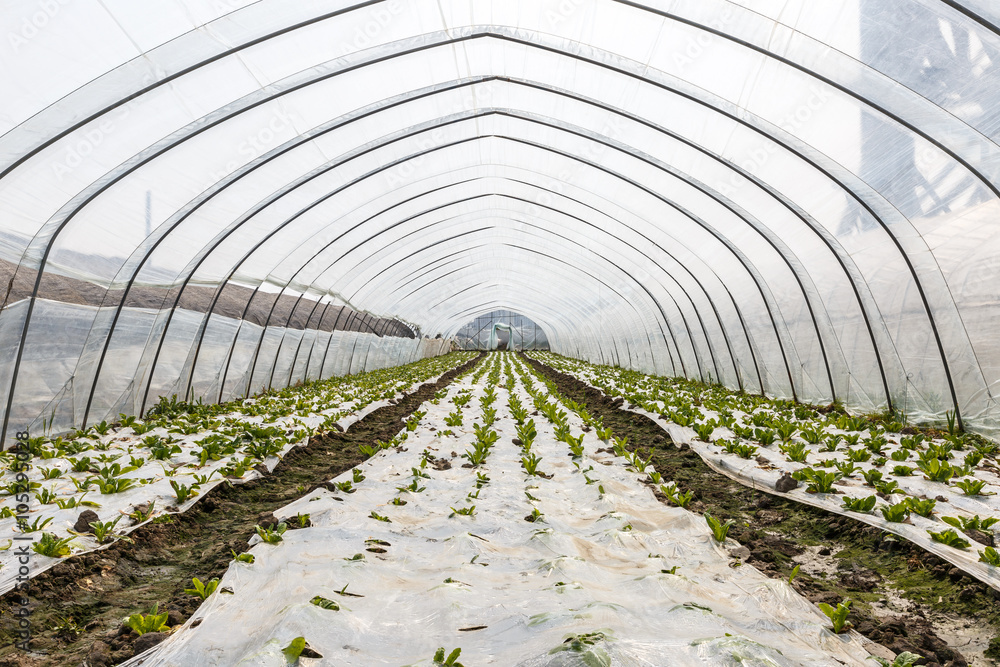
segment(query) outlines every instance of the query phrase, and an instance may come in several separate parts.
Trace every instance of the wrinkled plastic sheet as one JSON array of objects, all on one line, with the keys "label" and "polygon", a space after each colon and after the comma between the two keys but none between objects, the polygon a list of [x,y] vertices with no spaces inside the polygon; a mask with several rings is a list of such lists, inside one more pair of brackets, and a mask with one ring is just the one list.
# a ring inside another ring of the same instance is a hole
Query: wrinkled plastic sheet
[{"label": "wrinkled plastic sheet", "polygon": [[[520,467],[514,424],[506,408],[506,390],[498,388],[496,429],[501,436],[484,466],[471,470],[458,455],[471,447],[481,387],[476,387],[462,427],[448,427],[442,420],[454,407],[448,400],[421,406],[428,414],[403,444],[404,451],[384,450],[359,467],[366,477],[353,494],[316,490],[274,513],[281,518],[308,512],[313,527],[286,531],[280,544],[255,543],[253,564],[233,562],[219,585],[233,594],[213,594],[185,625],[163,643],[125,664],[196,667],[209,665],[278,666],[286,664],[280,649],[301,635],[323,659],[303,660],[302,665],[429,665],[437,647],[462,648],[461,661],[467,665],[567,666],[572,665],[864,665],[868,655],[858,634],[832,634],[826,618],[783,580],[769,579],[750,566],[734,567],[725,547],[715,542],[702,516],[662,504],[619,457],[595,451],[606,444],[585,436],[583,468],[595,483],[589,485],[543,417],[534,416],[539,433],[532,450],[543,458],[539,468],[553,478],[528,477]],[[452,464],[446,471],[428,466],[421,493],[398,493],[395,487],[407,485],[424,449]],[[602,633],[584,652],[561,650],[569,636]],[[480,471],[490,478],[476,499],[468,498]],[[339,603],[339,612],[309,604],[316,595]],[[474,516],[452,515],[453,509],[477,505]],[[535,507],[544,514],[544,523],[524,520]],[[583,423],[571,414],[572,432],[578,435]],[[389,517],[391,524],[370,518],[371,511]],[[408,502],[403,507],[389,504],[397,495]],[[472,388],[468,378],[449,389]],[[436,435],[449,428],[457,437]],[[526,407],[531,401],[518,387]],[[365,597],[342,597],[340,591]],[[335,481],[353,479],[349,472]]]},{"label": "wrinkled plastic sheet", "polygon": [[[777,443],[767,447],[751,441],[758,449],[754,459],[746,460],[724,451],[717,445],[699,440],[695,431],[663,420],[656,414],[641,407],[625,405],[621,408],[650,418],[667,432],[676,445],[687,444],[714,470],[744,485],[775,495],[781,496],[865,523],[903,538],[950,563],[972,577],[1000,591],[1000,569],[979,561],[979,552],[984,546],[972,541],[969,549],[961,550],[933,540],[926,531],[940,532],[953,527],[940,521],[910,513],[909,523],[887,522],[880,513],[870,514],[843,510],[842,499],[845,495],[857,498],[871,496],[875,491],[859,477],[845,477],[836,483],[841,494],[806,493],[804,484],[784,494],[775,491],[775,484],[781,475],[802,468],[805,464],[789,462],[779,450]],[[938,501],[934,511],[937,515],[972,517],[1000,517],[1000,495],[967,496],[952,486],[927,480],[918,471],[911,477],[893,477],[907,495],[926,498],[944,498],[945,502]],[[994,493],[1000,489],[1000,479],[988,471],[976,470],[976,478],[988,481],[986,489]],[[717,427],[711,438],[736,438],[735,434],[725,427]],[[823,452],[821,457],[847,461],[843,447],[834,452]],[[577,378],[598,390],[590,381],[587,372],[569,372]],[[809,455],[813,461],[819,457],[818,446],[813,445]],[[873,469],[871,462],[856,462],[861,470]],[[901,493],[890,496],[893,502],[901,502],[905,496]],[[717,416],[713,411],[701,408],[707,419]],[[894,443],[898,442],[899,435],[885,434]],[[767,464],[759,463],[755,457],[766,457]],[[897,463],[915,465],[913,459]],[[846,433],[836,429],[828,430],[833,433]]]}]

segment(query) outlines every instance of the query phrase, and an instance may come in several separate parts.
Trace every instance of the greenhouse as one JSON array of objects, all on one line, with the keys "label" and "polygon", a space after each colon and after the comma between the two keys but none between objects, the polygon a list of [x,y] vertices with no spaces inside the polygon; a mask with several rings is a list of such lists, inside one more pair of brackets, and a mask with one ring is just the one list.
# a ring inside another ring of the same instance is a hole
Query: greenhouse
[{"label": "greenhouse", "polygon": [[0,291],[0,666],[439,666],[908,665],[1000,665],[1000,340],[1000,5],[991,0],[308,0],[13,0],[0,6]]}]

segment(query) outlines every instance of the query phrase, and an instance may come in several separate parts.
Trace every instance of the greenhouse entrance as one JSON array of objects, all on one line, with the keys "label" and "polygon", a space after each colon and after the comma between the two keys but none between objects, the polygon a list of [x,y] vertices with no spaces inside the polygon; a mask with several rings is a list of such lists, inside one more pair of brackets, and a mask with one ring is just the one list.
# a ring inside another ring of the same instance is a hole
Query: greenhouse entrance
[{"label": "greenhouse entrance", "polygon": [[487,351],[492,350],[509,350],[518,351],[549,350],[549,345],[547,337],[543,329],[531,319],[510,310],[498,310],[478,317],[461,328],[454,336],[459,349]]}]

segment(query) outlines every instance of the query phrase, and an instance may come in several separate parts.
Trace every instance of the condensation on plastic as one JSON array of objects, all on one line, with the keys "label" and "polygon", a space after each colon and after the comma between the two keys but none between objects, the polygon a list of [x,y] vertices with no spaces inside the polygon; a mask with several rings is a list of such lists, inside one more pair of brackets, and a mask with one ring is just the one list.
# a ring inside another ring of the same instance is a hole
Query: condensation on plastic
[{"label": "condensation on plastic", "polygon": [[[467,448],[483,388],[467,378],[450,386],[449,396],[470,388],[474,397],[460,427],[447,427],[443,420],[453,407],[449,400],[420,407],[428,413],[403,444],[406,452],[384,451],[360,466],[365,478],[350,495],[318,489],[274,513],[280,518],[309,513],[311,528],[287,531],[278,546],[253,540],[254,564],[233,563],[218,586],[234,594],[216,593],[168,640],[125,665],[238,665],[264,667],[285,665],[281,649],[299,635],[331,665],[428,664],[437,647],[462,648],[463,663],[557,667],[660,665],[667,654],[675,665],[729,665],[735,657],[744,665],[864,665],[868,656],[864,639],[855,633],[836,635],[826,629],[827,619],[783,580],[769,579],[750,566],[732,568],[727,550],[714,541],[701,516],[663,504],[616,457],[595,452],[601,442],[585,438],[585,462],[606,492],[602,496],[570,462],[565,444],[555,440],[551,425],[541,420],[532,451],[543,458],[539,467],[553,479],[529,478],[521,470],[513,419],[506,415],[507,390],[497,387],[499,440],[481,469],[462,468],[450,452]],[[422,493],[394,493],[394,486],[406,484],[424,449],[454,464],[446,471],[428,466]],[[608,636],[590,649],[610,662],[580,653],[553,652],[571,634],[603,632]],[[324,610],[308,602],[317,594],[341,605],[340,611]],[[524,491],[535,496],[545,522],[525,522],[533,507]],[[490,478],[475,500],[464,497],[475,488],[476,472]],[[476,506],[474,517],[451,516],[452,507]],[[455,430],[458,440],[438,438],[430,428]],[[368,516],[371,510],[390,517],[386,524]],[[394,494],[408,501],[404,507],[388,504]],[[579,433],[583,423],[573,414],[568,422]],[[385,554],[365,550],[384,541]],[[678,565],[676,574],[661,574],[660,569]],[[517,389],[521,401],[531,402],[522,388]],[[365,597],[338,596],[345,590]]]},{"label": "condensation on plastic", "polygon": [[[105,307],[72,322],[77,358],[44,363],[56,321],[39,301],[7,303],[0,313],[0,400],[11,394],[19,418],[68,394],[95,397],[98,412],[130,405],[136,385],[185,392],[195,350],[205,332],[194,373],[195,393],[226,394],[298,374],[310,363],[293,353],[315,333],[176,312],[124,313],[111,331],[114,300],[127,284],[189,290],[231,282],[269,294],[322,296],[449,337],[478,315],[509,308],[541,324],[554,351],[600,363],[724,382],[728,386],[873,411],[891,401],[915,420],[936,420],[957,406],[968,427],[995,435],[1000,427],[997,321],[1000,104],[996,104],[1000,44],[997,11],[983,0],[853,0],[837,3],[706,0],[571,3],[535,0],[349,3],[344,0],[231,2],[223,8],[166,0],[144,14],[124,3],[59,2],[51,16],[26,0],[5,7],[12,47],[0,53],[5,105],[0,116],[0,258],[16,270],[16,286],[31,285],[44,261],[43,288],[55,275],[109,290]],[[126,368],[96,372],[96,361],[110,335],[109,354]],[[260,339],[269,352],[248,377]],[[81,417],[86,405],[60,406],[59,413]],[[353,358],[327,361],[354,369],[366,362]],[[129,345],[144,330],[149,341],[142,351]],[[217,376],[230,355],[232,373]]]}]

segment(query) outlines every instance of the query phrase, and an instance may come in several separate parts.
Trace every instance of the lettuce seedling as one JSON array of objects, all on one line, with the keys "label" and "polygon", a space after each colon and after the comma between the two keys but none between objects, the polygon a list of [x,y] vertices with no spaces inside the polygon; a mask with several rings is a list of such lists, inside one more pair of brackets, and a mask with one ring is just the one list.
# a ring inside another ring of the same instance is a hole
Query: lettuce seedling
[{"label": "lettuce seedling", "polygon": [[710,442],[711,435],[715,429],[716,424],[713,419],[707,422],[693,425],[693,428],[698,436],[699,439],[706,442]]},{"label": "lettuce seedling", "polygon": [[764,446],[768,446],[774,443],[776,438],[776,435],[774,431],[769,429],[761,429],[759,428],[754,430],[753,437]]},{"label": "lettuce seedling", "polygon": [[993,517],[989,517],[982,519],[977,515],[971,518],[961,517],[941,517],[941,520],[948,524],[965,531],[971,530],[982,531],[987,531],[995,524],[1000,522],[1000,519]]},{"label": "lettuce seedling", "polygon": [[971,468],[979,465],[983,459],[983,455],[980,451],[975,451],[965,455],[964,460],[965,465]]},{"label": "lettuce seedling", "polygon": [[71,552],[69,547],[72,537],[60,539],[49,533],[43,533],[42,537],[39,541],[32,544],[32,550],[42,555],[57,558],[68,556]]},{"label": "lettuce seedling", "polygon": [[872,454],[871,450],[858,448],[857,449],[849,448],[846,453],[847,453],[849,461],[854,462],[866,462],[870,460]]},{"label": "lettuce seedling", "polygon": [[207,484],[211,479],[218,471],[213,469],[208,475],[194,474],[193,478],[197,484],[192,485],[193,488],[199,486],[203,484]]},{"label": "lettuce seedling", "polygon": [[886,496],[897,493],[899,489],[899,485],[896,480],[881,482],[881,481],[873,483],[876,489],[880,493]]},{"label": "lettuce seedling", "polygon": [[869,470],[862,473],[867,486],[874,486],[882,480],[883,474],[881,471],[875,470]]},{"label": "lettuce seedling", "polygon": [[842,500],[842,506],[845,510],[863,513],[870,513],[874,508],[877,501],[876,496],[872,495],[865,498],[856,498],[844,497]]},{"label": "lettuce seedling", "polygon": [[49,489],[43,489],[35,494],[35,497],[40,503],[45,504],[52,504],[56,501],[57,495]]},{"label": "lettuce seedling", "polygon": [[391,524],[391,520],[387,516],[381,515],[372,510],[369,516],[374,519]]},{"label": "lettuce seedling", "polygon": [[300,636],[292,640],[289,645],[282,649],[282,652],[286,660],[288,665],[297,665],[300,657],[306,648],[306,642],[305,638]]},{"label": "lettuce seedling", "polygon": [[125,622],[128,627],[132,629],[137,635],[141,635],[152,632],[160,632],[170,630],[166,624],[168,616],[167,612],[160,614],[158,612],[158,604],[155,603],[148,614],[135,613],[128,617]]},{"label": "lettuce seedling", "polygon": [[527,474],[533,476],[537,474],[537,467],[542,459],[533,453],[532,453],[527,456],[521,458],[521,462]]},{"label": "lettuce seedling", "polygon": [[73,497],[66,499],[57,499],[55,502],[60,509],[73,509],[81,506],[100,507],[98,503],[91,501],[84,500],[85,494],[77,498]]},{"label": "lettuce seedling", "polygon": [[783,444],[778,448],[785,454],[789,461],[804,463],[807,461],[808,453],[807,447],[804,443]]},{"label": "lettuce seedling", "polygon": [[433,660],[434,667],[464,667],[462,663],[458,662],[457,660],[461,653],[461,648],[457,648],[446,657],[445,656],[445,649],[441,646],[435,653]]},{"label": "lettuce seedling", "polygon": [[30,525],[25,518],[18,521],[18,525],[20,532],[25,533],[35,532],[39,530],[43,530],[47,524],[54,520],[52,516],[45,519],[36,518]]},{"label": "lettuce seedling", "polygon": [[575,438],[572,436],[568,436],[565,440],[570,450],[571,456],[575,458],[582,458],[584,453],[584,449],[582,442],[585,434],[581,434],[579,437]]},{"label": "lettuce seedling", "polygon": [[[409,485],[396,487],[399,492],[409,492],[418,493],[424,491],[426,487],[419,486],[418,482],[415,478]],[[346,484],[350,484],[350,482],[346,482]],[[349,492],[354,492],[352,491],[346,491]]]},{"label": "lettuce seedling", "polygon": [[941,532],[927,531],[934,541],[942,543],[957,549],[966,549],[970,547],[970,542],[961,537],[954,529],[949,529]]},{"label": "lettuce seedling", "polygon": [[616,456],[622,457],[626,457],[628,453],[627,447],[628,441],[628,436],[620,438],[616,437],[613,440],[613,450]]},{"label": "lettuce seedling", "polygon": [[981,551],[979,561],[995,567],[1000,567],[1000,553],[993,547],[986,546],[985,550]]},{"label": "lettuce seedling", "polygon": [[920,659],[921,656],[907,651],[903,651],[895,657],[892,661],[876,656],[870,656],[870,659],[876,660],[881,667],[912,667],[916,661]]},{"label": "lettuce seedling", "polygon": [[704,517],[713,534],[714,539],[718,542],[723,543],[725,542],[729,529],[735,522],[731,519],[723,523],[713,517],[709,513],[705,513]]},{"label": "lettuce seedling", "polygon": [[648,457],[644,460],[639,453],[638,449],[631,454],[630,465],[637,473],[646,473],[646,468],[650,466],[652,458],[652,453],[647,450]]},{"label": "lettuce seedling", "polygon": [[96,483],[101,493],[105,495],[119,493],[123,492],[135,486],[138,480],[126,478],[97,478]]},{"label": "lettuce seedling", "polygon": [[112,535],[115,527],[122,517],[118,516],[113,522],[103,522],[99,521],[88,523],[99,544],[101,544],[111,540],[107,539]]},{"label": "lettuce seedling", "polygon": [[451,516],[458,515],[469,516],[473,516],[475,513],[476,506],[472,505],[471,507],[465,508],[459,508],[449,507],[453,512]]},{"label": "lettuce seedling", "polygon": [[846,599],[834,608],[828,604],[824,603],[819,603],[819,608],[831,621],[834,633],[841,634],[851,627],[851,623],[846,620],[850,610],[851,599]]},{"label": "lettuce seedling", "polygon": [[918,466],[929,480],[939,482],[947,482],[954,474],[954,470],[951,465],[936,458],[932,458],[928,460],[922,460],[918,462]]},{"label": "lettuce seedling", "polygon": [[220,581],[218,578],[214,578],[208,582],[204,583],[196,577],[192,579],[193,588],[184,589],[184,592],[199,598],[204,601],[205,600],[214,593],[218,586]]},{"label": "lettuce seedling", "polygon": [[862,470],[852,461],[838,461],[833,464],[840,472],[843,477],[852,477],[854,473]]},{"label": "lettuce seedling", "polygon": [[86,472],[91,469],[92,463],[90,457],[82,457],[77,459],[71,458],[66,459],[71,463],[73,473],[74,472]]},{"label": "lettuce seedling", "polygon": [[965,479],[958,482],[953,486],[962,490],[965,495],[975,496],[982,495],[989,495],[982,492],[987,482],[981,480],[969,479]]},{"label": "lettuce seedling", "polygon": [[800,436],[806,443],[817,445],[824,439],[825,433],[821,428],[815,427],[801,429]]},{"label": "lettuce seedling", "polygon": [[272,529],[263,528],[259,525],[255,525],[255,531],[262,541],[271,544],[277,544],[283,540],[283,535],[287,530],[287,524],[282,522],[278,524]]},{"label": "lettuce seedling", "polygon": [[337,611],[341,610],[339,604],[334,601],[328,599],[321,596],[315,596],[310,601],[310,603],[323,609]]},{"label": "lettuce seedling", "polygon": [[831,493],[833,489],[833,484],[842,477],[841,473],[828,473],[815,470],[811,468],[803,468],[791,474],[795,479],[807,482],[806,492],[813,493]]},{"label": "lettuce seedling", "polygon": [[[693,497],[693,491],[689,491],[682,493],[680,493],[675,484],[671,483],[670,485],[661,485],[660,488],[661,492],[672,502],[676,505],[682,508],[686,508]],[[603,490],[601,492],[603,495]]]},{"label": "lettuce seedling", "polygon": [[175,480],[170,480],[170,484],[174,491],[178,503],[183,503],[188,499],[198,494],[198,485],[194,484],[190,486],[186,485],[180,484]]},{"label": "lettuce seedling", "polygon": [[934,508],[936,504],[936,500],[932,499],[917,499],[909,496],[905,501],[909,506],[911,511],[926,518],[930,518],[934,512]]},{"label": "lettuce seedling", "polygon": [[794,434],[798,429],[797,426],[789,422],[783,422],[774,427],[783,442],[789,442]]},{"label": "lettuce seedling", "polygon": [[886,521],[893,522],[904,522],[908,516],[910,511],[910,506],[906,501],[897,504],[879,508]]},{"label": "lettuce seedling", "polygon": [[253,564],[255,561],[255,556],[248,552],[238,554],[233,550],[231,548],[231,552],[235,561],[249,564]]}]

